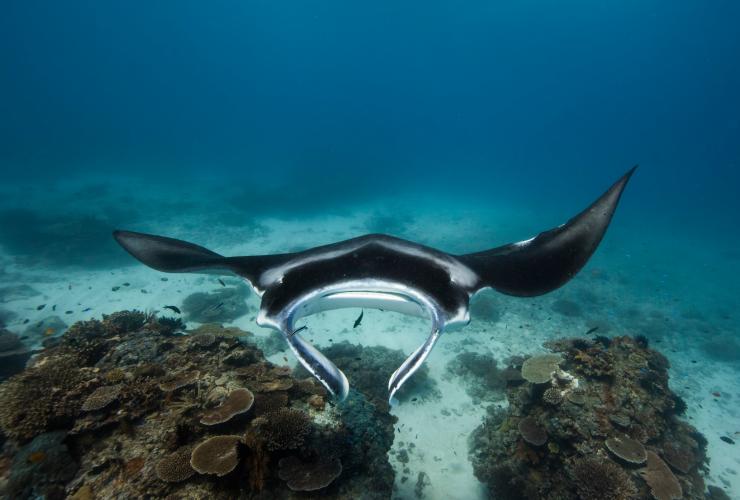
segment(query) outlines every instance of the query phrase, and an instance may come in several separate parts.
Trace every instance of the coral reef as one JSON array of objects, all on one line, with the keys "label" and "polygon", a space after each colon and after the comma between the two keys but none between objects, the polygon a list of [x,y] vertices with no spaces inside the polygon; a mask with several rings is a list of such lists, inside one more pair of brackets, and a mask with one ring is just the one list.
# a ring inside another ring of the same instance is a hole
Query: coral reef
[{"label": "coral reef", "polygon": [[587,500],[606,499],[654,498],[659,500],[673,498],[704,499],[702,472],[706,466],[706,441],[694,428],[679,418],[680,399],[668,389],[668,363],[664,356],[631,337],[616,337],[611,339],[569,339],[552,341],[545,344],[553,353],[529,358],[522,366],[524,383],[512,381],[507,384],[508,408],[489,407],[486,419],[470,438],[470,454],[476,476],[487,485],[493,498],[554,500],[568,498]]},{"label": "coral reef", "polygon": [[200,423],[206,425],[217,425],[228,421],[235,416],[247,412],[252,406],[254,402],[254,394],[246,388],[234,389],[218,407],[209,410],[203,414]]},{"label": "coral reef", "polygon": [[288,368],[270,364],[256,347],[240,340],[244,331],[218,336],[214,342],[194,342],[190,335],[175,335],[158,327],[159,319],[148,313],[126,311],[95,320],[76,323],[54,344],[35,357],[29,367],[0,384],[0,426],[5,437],[0,443],[0,497],[5,498],[141,498],[294,498],[298,495],[332,498],[390,498],[395,477],[387,456],[393,440],[395,418],[388,413],[386,403],[372,393],[353,390],[343,404],[326,404],[327,392],[312,379],[295,378]]},{"label": "coral reef", "polygon": [[[344,341],[319,349],[346,374],[352,386],[364,393],[370,395],[370,400],[385,412],[388,408],[387,382],[390,375],[406,360],[406,355],[400,350],[394,350],[379,346],[364,346]],[[422,365],[418,370],[404,385],[395,396],[401,401],[408,400],[415,396],[421,400],[428,398],[435,399],[440,397],[435,381],[428,376],[429,371],[427,365]],[[295,374],[300,377],[305,377],[309,374],[303,367],[299,367]]]},{"label": "coral reef", "polygon": [[191,455],[190,462],[191,467],[200,474],[213,474],[219,477],[223,476],[234,470],[238,463],[237,445],[241,440],[240,436],[225,435],[227,436],[212,436],[194,448]]},{"label": "coral reef", "polygon": [[471,352],[464,352],[459,354],[446,365],[446,377],[456,376],[461,378],[465,386],[466,392],[475,400],[497,400],[503,398],[507,381],[502,371],[498,368],[496,359],[490,355]]},{"label": "coral reef", "polygon": [[329,459],[323,458],[313,462],[305,462],[294,456],[289,456],[279,460],[279,470],[278,474],[280,479],[284,480],[289,488],[294,491],[313,491],[322,489],[326,487],[340,475],[342,471],[341,461],[336,458]]},{"label": "coral reef", "polygon": [[181,308],[185,317],[189,321],[195,321],[201,323],[211,323],[230,322],[248,313],[249,309],[246,300],[249,294],[249,290],[245,284],[233,287],[221,288],[209,293],[197,292],[186,297],[182,304]]}]

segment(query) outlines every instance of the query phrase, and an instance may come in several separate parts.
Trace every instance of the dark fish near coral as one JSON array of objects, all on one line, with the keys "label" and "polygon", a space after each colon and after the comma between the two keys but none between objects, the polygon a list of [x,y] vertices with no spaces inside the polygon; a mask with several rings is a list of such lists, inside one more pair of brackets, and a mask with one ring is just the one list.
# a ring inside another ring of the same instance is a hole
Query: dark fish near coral
[{"label": "dark fish near coral", "polygon": [[113,286],[111,290],[114,292],[118,291],[120,288],[120,286]]},{"label": "dark fish near coral", "polygon": [[360,325],[364,315],[364,309],[360,314],[355,321],[353,325],[353,328],[355,328]]},{"label": "dark fish near coral", "polygon": [[597,326],[591,328],[585,332],[585,335],[588,335],[593,333],[597,331],[600,328]]},{"label": "dark fish near coral", "polygon": [[47,304],[43,304],[38,306],[37,306],[36,310],[39,311],[44,309],[46,305]]},{"label": "dark fish near coral", "polygon": [[53,305],[52,307],[52,311],[56,311],[56,305]]},{"label": "dark fish near coral", "polygon": [[82,312],[87,312],[92,310],[92,308],[90,307],[88,307],[84,309],[83,308]]},{"label": "dark fish near coral", "polygon": [[173,310],[172,311],[178,314],[181,314],[181,310],[178,307],[170,305],[167,305],[162,308]]},{"label": "dark fish near coral", "polygon": [[29,319],[25,319],[23,322],[23,324],[26,324],[30,322],[30,321]]},{"label": "dark fish near coral", "polygon": [[720,439],[726,443],[734,445],[735,443],[735,441],[730,438],[726,436],[721,436]]},{"label": "dark fish near coral", "polygon": [[295,334],[307,329],[307,326],[303,325],[305,326],[302,326],[290,333],[290,337],[294,336]]},{"label": "dark fish near coral", "polygon": [[68,315],[73,313],[73,311],[72,310],[71,310],[64,311],[66,312],[64,313]]},{"label": "dark fish near coral", "polygon": [[223,280],[219,278],[218,281],[221,285],[221,286],[225,287],[226,285]]}]

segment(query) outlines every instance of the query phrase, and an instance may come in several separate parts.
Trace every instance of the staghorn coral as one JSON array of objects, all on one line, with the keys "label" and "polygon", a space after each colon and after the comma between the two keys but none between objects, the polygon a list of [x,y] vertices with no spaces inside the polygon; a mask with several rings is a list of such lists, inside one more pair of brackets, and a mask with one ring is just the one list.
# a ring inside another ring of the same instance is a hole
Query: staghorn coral
[{"label": "staghorn coral", "polygon": [[214,436],[199,444],[192,452],[190,459],[190,464],[193,469],[201,474],[213,474],[220,477],[227,474],[236,468],[238,461],[237,445],[241,440],[241,436],[224,435],[226,436]]},{"label": "staghorn coral", "polygon": [[90,411],[99,410],[107,406],[118,398],[121,392],[122,385],[119,384],[111,386],[105,386],[97,388],[93,393],[89,395],[82,405],[81,409],[84,411]]},{"label": "staghorn coral", "polygon": [[573,479],[578,496],[582,500],[629,500],[636,497],[637,491],[635,486],[630,477],[623,469],[613,462],[592,457],[586,457],[575,461],[570,468],[570,473]]},{"label": "staghorn coral", "polygon": [[297,449],[303,444],[306,437],[311,431],[311,421],[306,413],[297,409],[287,408],[283,408],[273,412],[268,413],[262,417],[266,420],[260,425],[260,429],[263,439],[265,440],[267,449],[272,451],[281,450]]},{"label": "staghorn coral", "polygon": [[322,489],[326,487],[334,481],[342,473],[342,468],[341,461],[337,458],[328,458],[320,457],[314,461],[306,462],[295,456],[290,456],[280,459],[278,464],[279,468],[278,477],[286,482],[289,488],[294,491],[314,491]]},{"label": "staghorn coral", "polygon": [[261,393],[255,394],[255,401],[252,410],[253,414],[257,417],[276,411],[287,406],[289,398],[285,392],[272,392],[270,393]]},{"label": "staghorn coral", "polygon": [[232,391],[224,401],[218,407],[211,409],[204,413],[203,417],[201,418],[200,423],[206,425],[215,425],[229,421],[233,417],[249,410],[252,406],[254,402],[254,395],[247,389],[241,388]]},{"label": "staghorn coral", "polygon": [[157,462],[155,469],[157,477],[163,481],[170,482],[181,482],[186,480],[192,476],[195,472],[190,463],[192,450],[188,447],[184,447],[164,457]]}]

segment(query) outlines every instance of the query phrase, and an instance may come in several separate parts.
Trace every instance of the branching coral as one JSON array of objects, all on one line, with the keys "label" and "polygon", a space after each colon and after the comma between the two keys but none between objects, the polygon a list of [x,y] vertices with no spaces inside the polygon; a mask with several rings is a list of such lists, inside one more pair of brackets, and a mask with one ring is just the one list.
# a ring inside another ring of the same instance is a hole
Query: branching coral
[{"label": "branching coral", "polygon": [[620,466],[610,461],[592,457],[575,460],[570,470],[580,500],[629,500],[635,497],[637,492],[634,484],[627,473]]}]

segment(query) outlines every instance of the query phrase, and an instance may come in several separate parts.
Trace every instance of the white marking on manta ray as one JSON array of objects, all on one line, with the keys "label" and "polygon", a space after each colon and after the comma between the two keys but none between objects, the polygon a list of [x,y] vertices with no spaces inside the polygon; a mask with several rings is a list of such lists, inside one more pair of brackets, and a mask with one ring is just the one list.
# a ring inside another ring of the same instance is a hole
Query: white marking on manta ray
[{"label": "white marking on manta ray", "polygon": [[[266,289],[275,282],[281,282],[287,272],[310,263],[333,259],[350,253],[371,244],[377,244],[397,252],[429,260],[450,273],[451,281],[465,287],[472,287],[480,279],[471,269],[459,262],[443,255],[436,255],[429,251],[398,240],[378,239],[359,241],[344,248],[325,252],[315,255],[295,258],[282,265],[269,269],[261,274],[259,278],[259,288]],[[256,292],[258,287],[254,286]]]}]

